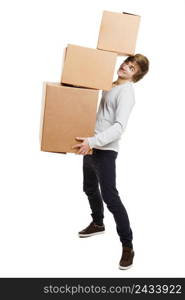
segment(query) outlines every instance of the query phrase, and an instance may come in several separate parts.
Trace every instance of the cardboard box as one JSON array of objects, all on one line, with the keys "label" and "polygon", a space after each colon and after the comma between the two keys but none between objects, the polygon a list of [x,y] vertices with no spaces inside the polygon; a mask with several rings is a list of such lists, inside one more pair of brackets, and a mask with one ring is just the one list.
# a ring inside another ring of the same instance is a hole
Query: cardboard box
[{"label": "cardboard box", "polygon": [[110,52],[69,44],[66,50],[63,69],[61,80],[62,83],[69,84],[76,86],[85,87],[95,89],[106,90],[110,90],[112,87],[113,78],[115,69],[117,54]]},{"label": "cardboard box", "polygon": [[64,86],[59,83],[46,83],[45,86],[43,117],[41,121],[42,122],[41,129],[42,132],[41,137],[41,151],[54,152],[60,152],[77,153],[77,150],[70,148],[79,142],[74,137],[89,137],[94,135],[96,120],[97,104],[99,91],[91,89]]},{"label": "cardboard box", "polygon": [[103,14],[99,33],[98,42],[97,48],[100,49],[115,52],[119,55],[126,55],[124,56],[134,55],[140,20],[140,16],[132,14],[126,13],[119,13],[107,11],[104,11]]}]

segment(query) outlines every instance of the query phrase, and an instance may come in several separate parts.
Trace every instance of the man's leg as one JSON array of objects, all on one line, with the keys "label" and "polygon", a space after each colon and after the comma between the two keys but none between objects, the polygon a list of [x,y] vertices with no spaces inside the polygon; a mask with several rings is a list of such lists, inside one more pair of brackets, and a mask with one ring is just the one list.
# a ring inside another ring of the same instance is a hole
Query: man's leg
[{"label": "man's leg", "polygon": [[83,190],[86,194],[88,198],[92,213],[91,215],[94,223],[98,225],[103,225],[104,212],[103,203],[99,188],[98,179],[95,171],[95,167],[93,161],[93,156],[94,154],[90,155],[85,155],[83,158]]},{"label": "man's leg", "polygon": [[123,245],[124,246],[132,248],[132,229],[131,231],[128,215],[126,210],[119,196],[118,192],[116,188],[116,166],[115,161],[117,156],[117,152],[109,150],[95,150],[95,154],[94,159],[95,163],[98,173],[100,185],[102,197],[108,208],[113,215],[116,223],[117,232]]}]

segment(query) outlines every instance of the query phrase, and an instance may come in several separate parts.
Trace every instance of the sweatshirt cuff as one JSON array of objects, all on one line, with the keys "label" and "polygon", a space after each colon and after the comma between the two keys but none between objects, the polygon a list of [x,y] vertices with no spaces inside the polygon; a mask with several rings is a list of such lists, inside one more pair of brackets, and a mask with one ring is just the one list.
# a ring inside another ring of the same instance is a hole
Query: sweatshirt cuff
[{"label": "sweatshirt cuff", "polygon": [[95,146],[95,144],[96,138],[94,137],[89,137],[87,138],[89,146],[91,149]]}]

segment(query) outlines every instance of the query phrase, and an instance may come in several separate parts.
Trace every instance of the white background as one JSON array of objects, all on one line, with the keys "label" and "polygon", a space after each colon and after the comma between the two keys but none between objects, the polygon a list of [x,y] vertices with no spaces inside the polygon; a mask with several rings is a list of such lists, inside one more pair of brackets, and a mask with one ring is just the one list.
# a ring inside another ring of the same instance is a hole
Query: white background
[{"label": "white background", "polygon": [[[185,9],[184,1],[162,0],[120,0],[107,1],[63,0],[11,1],[1,1],[0,10],[0,52],[0,97],[1,105],[0,116],[1,140],[0,171],[1,175],[0,204],[0,277],[33,277],[180,277],[185,275],[184,255],[185,251],[184,231],[185,223],[184,211],[185,139],[184,57],[185,49],[184,45]],[[119,12],[125,11],[141,15],[141,25],[139,31],[136,53],[142,53],[150,59],[150,72],[143,80],[135,84],[136,104],[131,115],[120,145],[120,150],[117,160],[117,186],[122,200],[128,211],[134,236],[135,259],[133,268],[127,271],[119,271],[118,266],[121,255],[121,245],[111,213],[105,207],[105,218],[106,234],[86,239],[79,239],[77,233],[89,224],[91,220],[87,199],[82,190],[82,156],[71,154],[66,155],[40,152],[39,135],[42,89],[43,81],[60,81],[63,50],[67,43],[96,48],[101,18],[103,10]]]}]

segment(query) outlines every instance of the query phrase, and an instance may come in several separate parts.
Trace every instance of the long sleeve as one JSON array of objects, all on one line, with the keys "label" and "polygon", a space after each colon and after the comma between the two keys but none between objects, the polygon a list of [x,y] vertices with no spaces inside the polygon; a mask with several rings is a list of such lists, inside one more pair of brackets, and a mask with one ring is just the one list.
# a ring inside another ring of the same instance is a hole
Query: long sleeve
[{"label": "long sleeve", "polygon": [[89,137],[88,140],[89,145],[91,149],[96,146],[101,147],[110,143],[120,138],[122,134],[126,127],[129,117],[130,114],[135,102],[134,101],[134,97],[130,90],[126,89],[122,90],[115,100],[116,101],[115,112],[115,119],[113,124],[105,130],[97,134],[93,137]]}]

